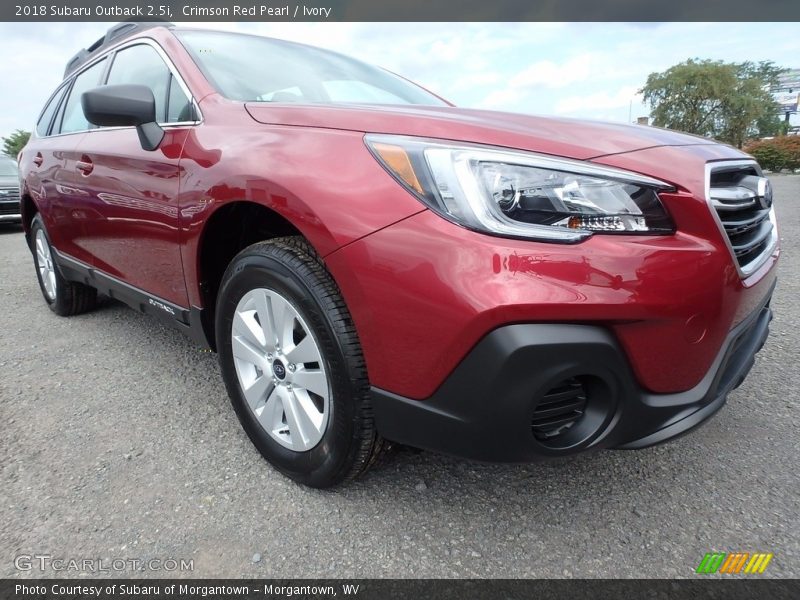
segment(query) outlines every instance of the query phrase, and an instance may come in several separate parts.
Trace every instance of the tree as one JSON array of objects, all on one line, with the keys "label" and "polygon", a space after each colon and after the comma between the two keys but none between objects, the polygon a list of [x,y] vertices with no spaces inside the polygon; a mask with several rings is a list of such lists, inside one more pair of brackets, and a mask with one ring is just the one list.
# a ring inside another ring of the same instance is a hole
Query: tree
[{"label": "tree", "polygon": [[774,135],[782,129],[777,105],[769,90],[778,85],[778,76],[785,70],[768,61],[760,62],[727,63],[720,61],[690,59],[659,73],[651,73],[640,92],[651,107],[651,115],[654,125],[666,127],[713,138],[741,147],[748,138],[756,136]]},{"label": "tree", "polygon": [[15,159],[16,159],[19,153],[27,143],[30,137],[30,132],[18,129],[7,137],[2,137],[3,145],[3,153]]}]

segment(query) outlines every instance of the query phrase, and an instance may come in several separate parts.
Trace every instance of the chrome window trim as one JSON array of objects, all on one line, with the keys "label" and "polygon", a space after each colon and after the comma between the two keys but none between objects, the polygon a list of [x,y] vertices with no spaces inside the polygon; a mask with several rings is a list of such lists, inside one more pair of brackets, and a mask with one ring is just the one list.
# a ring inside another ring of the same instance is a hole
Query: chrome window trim
[{"label": "chrome window trim", "polygon": [[[102,80],[104,85],[113,66],[116,53],[136,45],[147,45],[153,48],[159,55],[192,104],[198,118],[197,120],[165,123],[161,122],[157,124],[163,128],[169,128],[200,125],[205,121],[197,101],[175,65],[157,41],[149,37],[142,37],[126,41],[114,46],[70,74],[68,78],[59,85],[56,91],[67,81],[71,91],[72,83],[75,78],[104,59],[110,59]],[[132,126],[120,126],[118,127],[106,127],[80,130],[42,136],[37,136],[41,139],[52,138],[88,133],[129,129],[136,129]]]},{"label": "chrome window trim", "polygon": [[47,127],[48,132],[52,126],[55,119],[59,112],[60,106],[70,89],[72,81],[68,80],[62,80],[55,90],[46,101],[37,118],[30,136],[40,139],[50,136],[46,134],[42,135],[38,133],[38,129],[39,123],[44,115],[44,113],[57,96],[63,89],[65,95],[61,97],[56,105],[55,110]]},{"label": "chrome window trim", "polygon": [[729,236],[725,230],[719,215],[711,199],[710,190],[710,180],[712,171],[729,166],[735,167],[748,166],[753,167],[759,176],[764,175],[757,161],[750,159],[739,159],[737,160],[724,160],[705,163],[705,198],[722,237],[727,247],[741,279],[746,279],[762,267],[775,250],[778,242],[778,233],[774,205],[770,208],[769,219],[772,225],[772,230],[770,234],[770,243],[757,257],[748,263],[745,267],[741,267],[733,249]]}]

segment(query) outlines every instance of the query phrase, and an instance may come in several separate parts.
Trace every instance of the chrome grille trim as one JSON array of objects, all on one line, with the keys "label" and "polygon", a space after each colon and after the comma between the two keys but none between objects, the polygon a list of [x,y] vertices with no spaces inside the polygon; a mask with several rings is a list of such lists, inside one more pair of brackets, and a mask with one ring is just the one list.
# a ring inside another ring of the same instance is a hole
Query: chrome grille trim
[{"label": "chrome grille trim", "polygon": [[19,203],[20,199],[20,195],[18,191],[13,191],[15,192],[10,192],[6,194],[0,194],[0,203],[9,203],[14,202]]},{"label": "chrome grille trim", "polygon": [[712,188],[711,195],[711,201],[717,210],[730,211],[737,211],[748,207],[755,206],[757,202],[757,195],[748,188],[737,186],[730,187],[718,187]]},{"label": "chrome grille trim", "polygon": [[754,160],[738,160],[707,163],[705,174],[705,195],[710,208],[742,279],[751,275],[763,265],[772,254],[777,246],[778,236],[775,218],[774,207],[762,208],[758,195],[763,193],[761,187],[741,185],[725,185],[711,188],[712,175],[721,172],[742,172],[751,171],[751,175],[742,179],[753,178],[752,185],[763,175],[759,166]]}]

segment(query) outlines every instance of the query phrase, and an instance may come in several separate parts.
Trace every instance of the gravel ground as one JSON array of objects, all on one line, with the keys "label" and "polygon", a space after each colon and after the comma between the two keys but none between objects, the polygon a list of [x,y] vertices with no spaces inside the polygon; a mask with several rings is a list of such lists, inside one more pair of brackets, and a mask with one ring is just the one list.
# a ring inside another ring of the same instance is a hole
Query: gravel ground
[{"label": "gravel ground", "polygon": [[771,337],[745,384],[730,396],[728,405],[701,430],[664,446],[640,451],[608,451],[545,464],[515,466],[479,464],[403,449],[367,477],[333,492],[306,490],[276,473],[258,455],[238,425],[222,385],[215,355],[199,350],[179,333],[110,300],[95,312],[70,319],[59,318],[45,309],[20,229],[5,227],[0,237],[0,577],[42,576],[42,572],[17,573],[13,559],[19,554],[45,554],[65,558],[193,558],[195,577],[689,577],[707,550],[775,552],[766,575],[800,578],[800,475],[796,465],[800,423],[798,410],[800,330],[800,176],[775,176],[775,185],[784,251]]}]

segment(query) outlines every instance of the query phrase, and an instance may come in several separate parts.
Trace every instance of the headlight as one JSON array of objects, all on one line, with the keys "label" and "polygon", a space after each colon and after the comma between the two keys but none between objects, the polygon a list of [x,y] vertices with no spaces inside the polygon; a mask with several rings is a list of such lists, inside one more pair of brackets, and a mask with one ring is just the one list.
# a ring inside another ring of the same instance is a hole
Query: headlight
[{"label": "headlight", "polygon": [[396,136],[366,135],[366,142],[375,156],[399,181],[433,210],[448,219],[471,229],[498,236],[570,243],[577,242],[595,233],[663,234],[675,231],[672,222],[658,197],[658,191],[675,189],[668,184],[645,176],[609,167],[530,153]]}]

